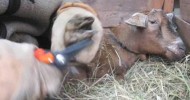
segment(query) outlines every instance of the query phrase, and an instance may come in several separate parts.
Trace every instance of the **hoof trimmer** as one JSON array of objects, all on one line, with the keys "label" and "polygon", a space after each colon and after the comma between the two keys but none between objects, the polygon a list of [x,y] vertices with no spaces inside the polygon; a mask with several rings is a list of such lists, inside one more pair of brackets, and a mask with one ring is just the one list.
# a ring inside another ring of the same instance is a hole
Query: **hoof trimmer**
[{"label": "hoof trimmer", "polygon": [[79,52],[86,47],[92,44],[94,42],[90,39],[87,39],[83,40],[74,44],[73,44],[70,46],[66,48],[62,51],[58,51],[54,52],[46,50],[39,48],[35,50],[34,55],[38,60],[44,63],[49,64],[55,65],[56,67],[60,69],[64,68],[69,61]]}]

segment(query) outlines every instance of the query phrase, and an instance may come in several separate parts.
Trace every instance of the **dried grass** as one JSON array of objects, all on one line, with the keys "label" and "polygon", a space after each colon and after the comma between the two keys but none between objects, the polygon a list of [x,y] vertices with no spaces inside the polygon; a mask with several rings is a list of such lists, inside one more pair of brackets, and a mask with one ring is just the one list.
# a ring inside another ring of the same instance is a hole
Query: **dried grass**
[{"label": "dried grass", "polygon": [[147,61],[142,62],[138,61],[135,63],[127,73],[124,80],[119,81],[115,80],[113,76],[106,75],[100,79],[88,86],[85,82],[79,81],[78,84],[68,83],[61,87],[62,88],[59,96],[55,97],[58,100],[63,100],[67,99],[72,100],[190,100],[190,55],[184,58],[183,61],[169,63],[165,61],[164,62],[161,58],[153,57],[152,57]]}]

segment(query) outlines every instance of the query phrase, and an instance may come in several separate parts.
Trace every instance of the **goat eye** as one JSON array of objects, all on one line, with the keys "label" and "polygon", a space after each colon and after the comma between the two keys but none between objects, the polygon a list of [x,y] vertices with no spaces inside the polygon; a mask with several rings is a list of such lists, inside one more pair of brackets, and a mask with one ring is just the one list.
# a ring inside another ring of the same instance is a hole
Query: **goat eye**
[{"label": "goat eye", "polygon": [[152,24],[156,24],[158,22],[154,21],[148,21]]}]

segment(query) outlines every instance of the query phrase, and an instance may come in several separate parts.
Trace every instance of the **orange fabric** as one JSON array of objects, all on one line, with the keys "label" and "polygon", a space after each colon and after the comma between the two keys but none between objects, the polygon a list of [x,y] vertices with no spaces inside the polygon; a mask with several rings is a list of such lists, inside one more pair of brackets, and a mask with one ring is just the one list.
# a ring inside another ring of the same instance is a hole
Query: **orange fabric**
[{"label": "orange fabric", "polygon": [[45,50],[38,48],[40,49],[36,49],[34,53],[34,56],[40,61],[47,64],[50,64],[54,62],[54,57],[52,53],[51,52],[47,52],[47,54]]},{"label": "orange fabric", "polygon": [[59,8],[57,12],[57,14],[60,14],[70,7],[77,7],[82,8],[86,10],[91,12],[92,13],[97,16],[97,13],[93,8],[86,4],[80,2],[79,4],[79,2],[75,3],[67,2],[69,3],[66,3]]}]

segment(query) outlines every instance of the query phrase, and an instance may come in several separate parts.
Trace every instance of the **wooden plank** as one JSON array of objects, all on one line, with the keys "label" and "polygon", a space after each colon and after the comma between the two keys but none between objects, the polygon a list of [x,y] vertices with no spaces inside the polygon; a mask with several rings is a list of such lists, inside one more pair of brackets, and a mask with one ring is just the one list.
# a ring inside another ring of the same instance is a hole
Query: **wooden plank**
[{"label": "wooden plank", "polygon": [[140,12],[148,9],[147,2],[149,0],[80,0],[83,1],[83,2],[88,4],[92,7],[98,12],[100,19],[103,24],[104,27],[112,27],[124,22],[124,20],[128,19],[131,15],[137,12]]},{"label": "wooden plank", "polygon": [[164,11],[167,13],[173,12],[174,6],[174,0],[165,0],[164,5]]},{"label": "wooden plank", "polygon": [[175,19],[176,23],[178,27],[179,34],[183,41],[186,47],[188,52],[190,52],[190,38],[189,40],[190,36],[190,24],[186,22],[178,16],[176,16]]},{"label": "wooden plank", "polygon": [[186,4],[190,4],[190,0],[180,0],[180,4],[181,2]]},{"label": "wooden plank", "polygon": [[[154,9],[162,9],[163,8],[164,2],[165,0],[150,0],[149,2],[150,2],[150,7],[152,9],[154,8]],[[167,0],[166,1],[167,1]]]},{"label": "wooden plank", "polygon": [[182,18],[189,23],[190,23],[190,0],[189,1],[181,0],[180,1],[180,10]]}]

